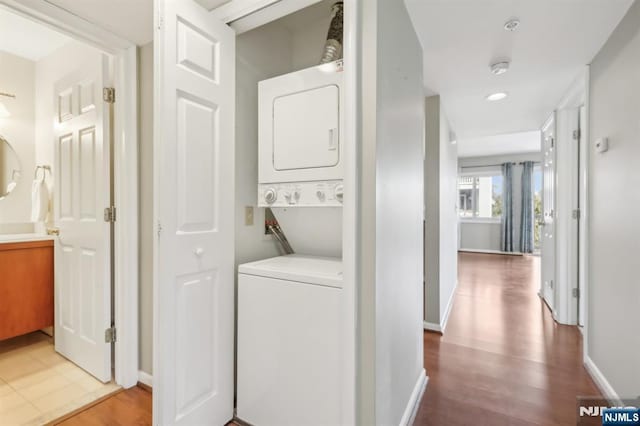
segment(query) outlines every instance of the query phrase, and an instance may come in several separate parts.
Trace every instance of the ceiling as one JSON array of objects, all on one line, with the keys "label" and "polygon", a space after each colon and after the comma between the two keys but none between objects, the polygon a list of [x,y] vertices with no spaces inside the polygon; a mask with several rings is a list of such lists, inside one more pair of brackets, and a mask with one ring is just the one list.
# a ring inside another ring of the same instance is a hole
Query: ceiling
[{"label": "ceiling", "polygon": [[122,38],[139,45],[147,44],[153,40],[153,0],[46,0],[47,2],[63,8],[84,19],[109,31]]},{"label": "ceiling", "polygon": [[[424,51],[424,82],[428,94],[439,94],[446,113],[459,139],[471,138],[539,129],[573,82],[604,44],[631,4],[633,0],[405,0]],[[512,60],[510,71],[496,77],[489,70],[490,63],[506,59]],[[504,23],[515,16],[522,22],[515,33],[504,30]],[[508,97],[502,101],[488,102],[484,98],[489,94],[500,91],[509,93]]]},{"label": "ceiling", "polygon": [[475,157],[495,155],[504,155],[541,152],[541,135],[540,131],[530,131],[528,132],[523,132],[481,137],[477,138],[465,138],[457,140],[457,151],[459,157]]},{"label": "ceiling", "polygon": [[15,14],[3,8],[0,8],[0,28],[2,28],[2,37],[0,37],[0,51],[7,52],[33,61],[37,61],[58,49],[70,41],[70,38],[43,25],[36,23],[17,14]]}]

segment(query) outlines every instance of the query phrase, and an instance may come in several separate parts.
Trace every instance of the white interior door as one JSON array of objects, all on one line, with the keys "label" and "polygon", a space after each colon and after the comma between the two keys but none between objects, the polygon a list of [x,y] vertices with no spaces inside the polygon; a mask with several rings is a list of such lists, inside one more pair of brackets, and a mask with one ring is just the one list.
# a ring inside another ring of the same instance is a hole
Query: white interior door
[{"label": "white interior door", "polygon": [[556,133],[555,112],[553,118],[549,121],[543,130],[542,135],[543,162],[542,166],[543,178],[543,217],[539,219],[542,225],[541,232],[542,236],[541,241],[541,294],[553,313],[555,300],[555,225],[554,221],[555,213],[555,180],[556,154],[555,143]]},{"label": "white interior door", "polygon": [[194,0],[166,0],[156,2],[159,14],[156,37],[155,63],[156,77],[156,141],[155,182],[157,232],[154,325],[154,423],[165,425],[223,425],[233,418],[234,376],[234,185],[235,33]]},{"label": "white interior door", "polygon": [[55,116],[55,158],[54,162],[55,178],[54,221],[60,232],[56,246],[55,269],[55,349],[60,353],[104,382],[111,381],[111,344],[105,341],[105,330],[111,326],[111,285],[110,238],[111,224],[104,221],[104,210],[111,202],[109,139],[109,109],[102,100],[102,90],[108,77],[108,58],[103,56],[95,60],[86,61],[72,73],[55,84],[54,106]]}]

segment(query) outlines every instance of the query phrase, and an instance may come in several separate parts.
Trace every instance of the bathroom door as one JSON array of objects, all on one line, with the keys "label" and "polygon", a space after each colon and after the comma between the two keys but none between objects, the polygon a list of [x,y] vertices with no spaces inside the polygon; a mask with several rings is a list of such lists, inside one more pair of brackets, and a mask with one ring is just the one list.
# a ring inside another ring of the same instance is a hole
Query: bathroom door
[{"label": "bathroom door", "polygon": [[55,350],[69,359],[103,382],[111,381],[111,344],[105,341],[105,330],[111,326],[111,225],[104,220],[104,209],[111,205],[109,134],[110,130],[109,106],[103,102],[102,89],[106,85],[108,58],[98,53],[77,59],[78,65],[73,72],[56,82],[54,89],[54,167],[55,171],[54,222],[59,231],[55,260]]},{"label": "bathroom door", "polygon": [[542,164],[543,180],[543,218],[536,218],[540,221],[541,229],[541,295],[553,313],[555,309],[555,283],[556,267],[555,263],[556,259],[555,240],[555,218],[556,156],[556,149],[555,145],[556,137],[556,113],[547,123],[542,132],[543,166]]},{"label": "bathroom door", "polygon": [[153,416],[155,425],[223,425],[233,418],[234,378],[234,223],[235,32],[194,0],[156,2],[159,19],[155,36],[155,151],[154,172],[156,235],[155,249],[154,368]]}]

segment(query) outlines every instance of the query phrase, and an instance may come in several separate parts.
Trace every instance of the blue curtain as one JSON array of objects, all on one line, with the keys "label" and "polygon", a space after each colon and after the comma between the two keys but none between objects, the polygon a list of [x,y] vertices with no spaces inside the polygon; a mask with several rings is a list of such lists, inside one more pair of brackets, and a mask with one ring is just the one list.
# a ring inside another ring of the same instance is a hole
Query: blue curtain
[{"label": "blue curtain", "polygon": [[513,170],[512,163],[502,163],[503,187],[503,197],[502,218],[501,222],[502,226],[501,243],[501,250],[505,252],[514,252],[513,241],[513,179],[512,181]]},{"label": "blue curtain", "polygon": [[533,253],[534,247],[534,210],[533,187],[533,173],[534,163],[531,161],[527,161],[523,163],[522,180],[521,179],[522,190],[522,206],[521,210],[520,243],[520,251],[523,253]]}]

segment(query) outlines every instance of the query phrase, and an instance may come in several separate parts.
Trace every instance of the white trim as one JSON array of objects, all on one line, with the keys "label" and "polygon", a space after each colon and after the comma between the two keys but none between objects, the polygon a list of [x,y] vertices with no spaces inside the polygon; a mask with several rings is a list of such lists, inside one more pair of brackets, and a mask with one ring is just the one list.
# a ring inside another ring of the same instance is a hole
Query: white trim
[{"label": "white trim", "polygon": [[444,313],[442,316],[440,321],[442,333],[444,334],[448,321],[453,306],[457,288],[458,286],[458,280],[456,280],[456,282],[451,294],[450,298]]},{"label": "white trim", "polygon": [[426,330],[432,331],[444,334],[449,317],[453,306],[457,288],[459,283],[456,279],[456,282],[443,315],[441,316],[440,323],[434,323],[426,321],[423,321],[423,328]]},{"label": "white trim", "polygon": [[460,223],[481,224],[491,224],[500,225],[501,223],[501,219],[499,218],[474,217],[465,217],[459,216],[459,219]]},{"label": "white trim", "polygon": [[114,106],[115,115],[114,140],[114,154],[116,205],[118,209],[118,219],[115,229],[115,264],[114,279],[115,325],[118,331],[118,341],[115,345],[115,382],[125,388],[133,387],[137,382],[138,374],[138,231],[137,156],[138,149],[137,96],[137,48],[134,44],[123,39],[82,18],[48,2],[39,0],[0,0],[0,4],[32,20],[67,34],[73,38],[91,45],[112,55],[115,61],[115,81],[117,100]]},{"label": "white trim", "polygon": [[474,249],[460,248],[459,247],[458,252],[467,252],[471,253],[490,254],[502,255],[515,256],[524,256],[524,254],[520,252],[506,252],[498,250],[478,249]]},{"label": "white trim", "polygon": [[[226,3],[212,10],[212,15],[230,26],[239,34],[253,29],[300,10],[319,2],[320,0],[234,0]],[[207,0],[196,0],[208,7]]]},{"label": "white trim", "polygon": [[426,330],[435,332],[443,334],[442,333],[442,329],[440,325],[435,323],[424,321],[423,324],[423,329]]},{"label": "white trim", "polygon": [[117,330],[117,340],[115,344],[115,381],[125,388],[136,386],[137,381],[139,341],[138,328],[139,264],[138,183],[138,103],[137,46],[132,46],[120,53],[116,58],[116,101],[115,105],[114,172],[115,204],[119,215],[115,224],[115,258],[114,319]]},{"label": "white trim", "polygon": [[361,138],[360,132],[361,122],[358,105],[360,97],[360,83],[359,76],[361,65],[361,24],[359,19],[362,5],[360,0],[344,1],[344,56],[351,65],[344,68],[344,74],[345,102],[344,100],[345,137],[354,143],[346,144],[345,149],[344,189],[345,193],[343,208],[343,232],[342,241],[344,286],[343,291],[342,315],[344,323],[342,350],[343,362],[342,401],[343,406],[342,425],[358,424],[356,378],[358,365],[357,322],[358,291],[360,287],[359,262],[361,250],[359,244],[359,226],[361,211],[358,201],[360,197],[359,183],[358,179]]},{"label": "white trim", "polygon": [[591,110],[590,105],[590,66],[587,66],[585,73],[586,84],[585,85],[585,106],[586,110],[585,114],[586,118],[585,133],[582,144],[580,148],[583,154],[582,161],[583,168],[580,180],[583,198],[581,199],[580,248],[581,258],[579,276],[582,277],[581,293],[580,297],[585,299],[583,303],[585,310],[583,317],[583,355],[588,358],[589,320],[589,305],[590,253],[590,160],[591,155],[589,147],[590,135]]},{"label": "white trim", "polygon": [[422,369],[420,373],[411,395],[400,422],[400,426],[409,426],[413,425],[417,413],[428,382],[425,369]]},{"label": "white trim", "polygon": [[0,0],[0,4],[4,4],[14,11],[22,15],[56,30],[64,33],[73,38],[89,44],[108,53],[115,54],[136,45],[118,36],[87,20],[47,1],[37,0]]},{"label": "white trim", "polygon": [[138,373],[138,381],[143,384],[150,387],[151,389],[153,386],[153,376],[141,370]]},{"label": "white trim", "polygon": [[598,368],[591,358],[585,355],[584,360],[584,366],[587,371],[603,395],[609,402],[615,406],[622,406],[622,402],[619,396],[615,391],[604,375]]}]

